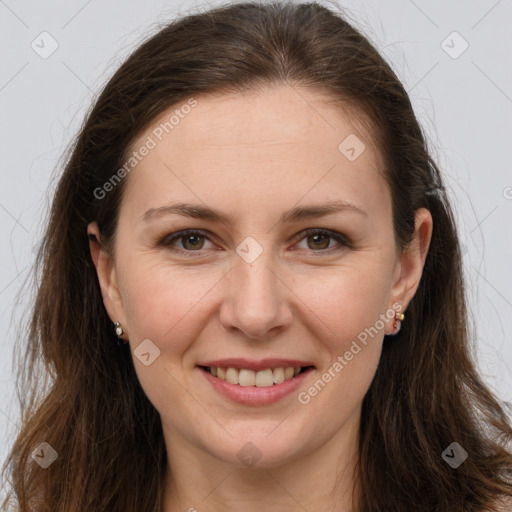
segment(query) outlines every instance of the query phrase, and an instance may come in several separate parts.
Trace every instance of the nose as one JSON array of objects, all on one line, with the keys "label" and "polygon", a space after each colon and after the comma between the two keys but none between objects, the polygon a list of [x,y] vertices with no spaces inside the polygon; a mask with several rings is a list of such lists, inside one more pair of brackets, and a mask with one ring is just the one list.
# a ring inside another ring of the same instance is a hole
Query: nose
[{"label": "nose", "polygon": [[272,263],[271,250],[265,250],[253,263],[248,263],[241,258],[236,258],[233,269],[225,276],[226,282],[225,296],[220,309],[220,320],[224,329],[230,332],[242,334],[246,337],[253,340],[265,340],[281,332],[290,325],[293,317],[290,305],[290,298],[293,294],[286,285],[286,279],[274,268],[278,267]]}]

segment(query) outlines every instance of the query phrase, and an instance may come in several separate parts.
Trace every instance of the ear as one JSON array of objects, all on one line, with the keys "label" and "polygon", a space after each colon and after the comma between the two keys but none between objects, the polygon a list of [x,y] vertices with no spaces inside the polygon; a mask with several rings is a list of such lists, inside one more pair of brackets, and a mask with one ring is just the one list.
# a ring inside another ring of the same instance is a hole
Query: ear
[{"label": "ear", "polygon": [[392,301],[389,307],[394,303],[401,304],[400,312],[404,312],[416,292],[420,282],[432,235],[433,225],[432,217],[429,210],[420,207],[415,214],[415,228],[414,237],[410,245],[399,255],[397,263],[395,267],[395,272],[391,294]]},{"label": "ear", "polygon": [[97,222],[91,222],[87,228],[91,257],[95,266],[103,300],[104,305],[110,318],[113,323],[119,321],[125,332],[122,336],[122,340],[127,340],[126,323],[121,296],[117,283],[117,274],[114,262],[109,254],[104,250],[101,244],[101,237]]}]

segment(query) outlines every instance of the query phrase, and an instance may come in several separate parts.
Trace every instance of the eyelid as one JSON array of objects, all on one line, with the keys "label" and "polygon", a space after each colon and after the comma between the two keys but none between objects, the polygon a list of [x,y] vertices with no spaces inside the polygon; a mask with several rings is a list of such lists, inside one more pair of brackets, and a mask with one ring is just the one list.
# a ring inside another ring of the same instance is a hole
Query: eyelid
[{"label": "eyelid", "polygon": [[[345,235],[339,232],[332,230],[324,228],[309,228],[304,230],[297,234],[294,238],[300,241],[308,236],[316,234],[325,234],[329,236],[335,240],[341,245],[351,249],[353,248],[353,244],[351,240]],[[328,253],[337,249],[335,248],[331,248],[326,250],[312,251],[310,252],[324,253]]]},{"label": "eyelid", "polygon": [[198,235],[203,237],[211,241],[211,236],[212,236],[209,232],[199,229],[185,229],[173,233],[167,234],[162,238],[157,240],[157,245],[168,249],[177,252],[184,253],[191,256],[195,253],[200,254],[204,249],[200,249],[196,251],[188,251],[184,249],[176,247],[173,247],[173,243],[181,238],[192,235]]},{"label": "eyelid", "polygon": [[[337,241],[340,247],[332,247],[328,249],[318,250],[310,250],[311,253],[330,254],[345,248],[353,249],[353,242],[345,235],[336,231],[324,228],[309,228],[299,232],[293,239],[298,242],[309,236],[316,234],[324,234]],[[176,252],[192,256],[196,253],[199,254],[205,249],[194,250],[187,250],[172,246],[173,242],[190,235],[198,235],[205,238],[210,241],[213,235],[207,231],[200,229],[185,229],[166,235],[157,241],[157,245],[165,247]]]}]

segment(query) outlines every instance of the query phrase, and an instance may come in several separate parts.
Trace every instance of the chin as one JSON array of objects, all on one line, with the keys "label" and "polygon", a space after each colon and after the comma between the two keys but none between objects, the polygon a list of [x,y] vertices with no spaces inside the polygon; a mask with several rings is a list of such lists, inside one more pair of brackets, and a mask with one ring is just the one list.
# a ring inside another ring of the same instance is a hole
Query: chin
[{"label": "chin", "polygon": [[235,433],[233,428],[226,428],[234,437],[225,436],[212,446],[212,437],[209,437],[208,442],[203,445],[212,455],[228,464],[241,468],[267,469],[281,466],[297,459],[306,451],[305,440],[300,434],[300,429],[297,430],[297,435],[291,435],[288,419],[276,428],[276,421],[265,423],[265,427],[257,431],[251,428],[251,433],[244,432],[239,434]]}]

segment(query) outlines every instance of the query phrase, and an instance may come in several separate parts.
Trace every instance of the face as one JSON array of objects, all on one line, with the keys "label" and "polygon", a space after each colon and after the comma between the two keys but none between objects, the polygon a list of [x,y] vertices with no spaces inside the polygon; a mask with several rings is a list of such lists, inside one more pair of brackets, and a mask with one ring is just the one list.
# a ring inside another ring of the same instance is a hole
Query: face
[{"label": "face", "polygon": [[196,97],[196,104],[166,133],[161,127],[179,105],[166,112],[134,142],[131,152],[145,145],[153,146],[126,178],[126,188],[120,208],[114,261],[101,252],[96,260],[105,305],[112,321],[119,321],[128,337],[137,375],[146,394],[161,416],[167,446],[181,443],[212,458],[241,466],[245,455],[257,457],[260,465],[269,467],[313,453],[359,419],[361,402],[376,372],[384,335],[393,333],[394,311],[404,310],[417,287],[423,266],[429,215],[416,219],[424,242],[405,254],[396,250],[389,188],[380,174],[380,157],[366,133],[356,129],[353,121],[318,94],[281,85],[255,94]]}]

